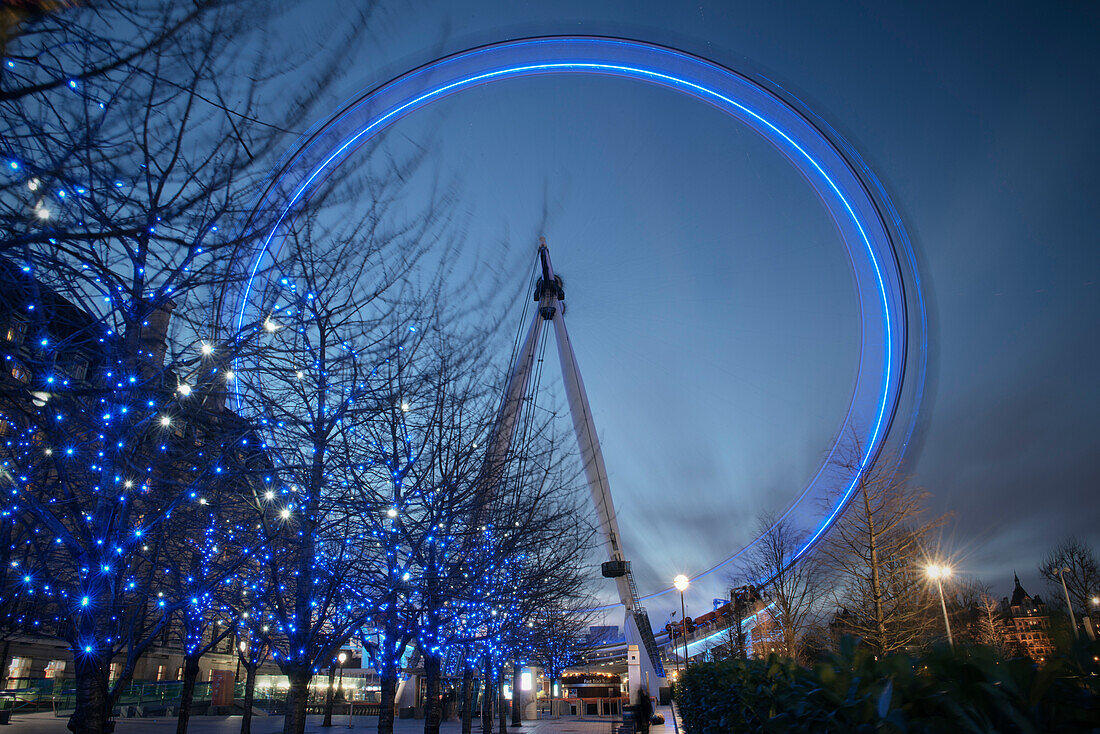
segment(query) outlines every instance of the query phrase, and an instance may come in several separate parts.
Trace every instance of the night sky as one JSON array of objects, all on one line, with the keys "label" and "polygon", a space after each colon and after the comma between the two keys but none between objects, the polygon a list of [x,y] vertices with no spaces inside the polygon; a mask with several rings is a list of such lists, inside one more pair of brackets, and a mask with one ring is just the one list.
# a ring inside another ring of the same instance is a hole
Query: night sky
[{"label": "night sky", "polygon": [[[933,493],[932,511],[955,514],[942,542],[961,572],[990,583],[998,596],[1010,593],[1013,570],[1032,592],[1045,592],[1035,568],[1056,541],[1073,532],[1100,547],[1098,382],[1100,188],[1098,10],[1088,3],[806,3],[502,2],[383,5],[331,103],[441,55],[509,38],[556,34],[617,35],[673,46],[782,85],[844,134],[883,180],[904,218],[920,259],[933,327],[923,445],[909,456],[915,481]],[[759,513],[784,509],[820,463],[845,409],[854,373],[858,340],[854,289],[838,234],[813,192],[784,158],[750,131],[705,105],[663,90],[622,80],[557,76],[497,84],[452,98],[399,124],[393,145],[428,145],[433,174],[456,182],[463,230],[497,276],[514,272],[517,294],[527,281],[538,235],[545,235],[567,288],[567,319],[599,427],[627,548],[643,593],[668,585],[673,575],[704,570],[749,540]],[[308,37],[340,18],[337,4],[321,3],[296,25]],[[688,598],[699,614],[723,585],[719,579]],[[557,389],[547,376],[548,402]]]}]

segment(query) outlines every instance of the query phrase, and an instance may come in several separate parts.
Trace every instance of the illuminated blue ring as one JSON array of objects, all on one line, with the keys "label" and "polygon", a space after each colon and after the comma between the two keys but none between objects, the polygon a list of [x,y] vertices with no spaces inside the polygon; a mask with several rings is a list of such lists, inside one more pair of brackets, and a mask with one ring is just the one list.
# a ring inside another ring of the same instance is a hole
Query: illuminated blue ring
[{"label": "illuminated blue ring", "polygon": [[[878,185],[864,166],[861,173],[834,141],[791,104],[758,83],[714,63],[675,50],[631,40],[596,37],[547,37],[508,42],[477,48],[429,63],[349,101],[341,110],[306,136],[281,163],[254,209],[247,227],[262,226],[267,233],[250,263],[235,317],[238,330],[244,328],[249,293],[260,267],[279,246],[279,229],[300,201],[353,151],[406,115],[457,92],[493,82],[538,75],[572,73],[612,76],[643,81],[683,93],[716,107],[757,131],[798,168],[817,192],[835,222],[847,249],[859,296],[861,335],[859,369],[849,409],[821,469],[783,516],[798,510],[819,482],[840,441],[854,421],[866,423],[860,467],[802,547],[789,560],[793,563],[817,542],[847,504],[864,470],[882,450],[900,406],[906,357],[909,353],[905,279],[891,233],[899,233],[911,266],[913,259],[899,221],[885,222],[879,207],[894,211],[880,186],[873,196],[868,183]],[[694,576],[699,579],[738,559],[756,540],[720,563]],[[642,598],[648,600],[673,590],[669,587]],[[921,329],[924,323],[923,301],[919,301]],[[273,217],[265,224],[258,224],[261,216]],[[924,380],[921,361],[917,382]]]}]

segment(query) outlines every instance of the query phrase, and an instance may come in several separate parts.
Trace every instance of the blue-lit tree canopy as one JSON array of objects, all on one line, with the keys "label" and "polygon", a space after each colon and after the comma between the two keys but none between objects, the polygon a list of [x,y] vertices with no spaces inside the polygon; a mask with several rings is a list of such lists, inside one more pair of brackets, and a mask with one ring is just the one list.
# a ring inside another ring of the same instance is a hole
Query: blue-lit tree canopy
[{"label": "blue-lit tree canopy", "polygon": [[[171,646],[184,658],[179,731],[185,731],[202,656],[235,648],[253,684],[258,665],[269,659],[289,677],[287,734],[302,732],[308,683],[347,644],[361,644],[381,677],[390,712],[399,680],[410,666],[423,668],[433,692],[446,674],[485,681],[488,699],[506,661],[534,659],[534,619],[578,602],[584,587],[574,556],[588,543],[589,529],[577,516],[574,475],[549,420],[531,428],[526,445],[486,477],[484,443],[495,418],[502,375],[487,356],[497,314],[455,297],[459,284],[448,281],[457,236],[446,188],[414,207],[401,200],[420,156],[331,180],[329,190],[295,213],[265,261],[242,273],[243,254],[255,252],[267,216],[243,217],[287,131],[309,116],[313,91],[275,115],[257,101],[279,73],[254,81],[233,72],[257,8],[248,2],[199,4],[182,10],[167,2],[133,0],[98,14],[80,9],[32,17],[5,49],[0,138],[0,264],[3,371],[0,398],[3,633],[63,639],[72,653],[77,707],[68,725],[75,734],[106,731],[115,703],[148,651]],[[250,304],[249,316],[226,318],[241,296]]]},{"label": "blue-lit tree canopy", "polygon": [[[570,443],[559,436],[553,409],[528,396],[520,436],[505,456],[487,456],[506,375],[494,358],[502,316],[491,276],[476,286],[457,274],[487,263],[457,264],[464,228],[449,182],[431,180],[424,147],[406,157],[373,155],[390,125],[439,98],[498,80],[550,74],[613,75],[673,89],[724,111],[777,146],[815,187],[847,246],[861,305],[862,352],[851,404],[838,429],[864,432],[856,475],[881,451],[896,425],[904,435],[917,392],[901,378],[922,368],[923,312],[909,287],[910,254],[888,201],[850,151],[776,94],[719,66],[667,49],[608,38],[535,39],[487,47],[441,60],[358,96],[293,146],[334,69],[294,73],[300,99],[280,98],[299,57],[272,71],[264,48],[263,5],[245,0],[179,6],[166,0],[133,1],[30,15],[7,38],[0,88],[1,355],[0,400],[3,633],[61,638],[73,654],[76,697],[73,734],[105,731],[119,693],[150,648],[172,644],[183,653],[182,733],[202,657],[229,645],[238,652],[252,682],[261,661],[269,658],[289,680],[285,734],[303,732],[309,683],[349,643],[361,645],[382,681],[380,731],[392,730],[394,696],[406,670],[423,671],[430,703],[425,730],[438,732],[441,679],[462,678],[467,730],[474,680],[484,685],[483,726],[489,726],[505,669],[540,659],[555,676],[570,658],[587,603],[584,558],[592,543]],[[809,511],[828,477],[818,475],[790,510],[813,527],[792,562],[830,526],[847,501],[846,492]],[[264,73],[240,73],[250,62]]]}]

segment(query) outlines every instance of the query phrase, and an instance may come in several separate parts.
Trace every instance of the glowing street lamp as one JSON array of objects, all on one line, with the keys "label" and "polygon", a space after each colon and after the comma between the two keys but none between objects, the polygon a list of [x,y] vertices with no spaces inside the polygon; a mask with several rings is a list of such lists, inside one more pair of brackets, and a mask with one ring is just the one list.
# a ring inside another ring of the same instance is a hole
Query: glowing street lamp
[{"label": "glowing street lamp", "polygon": [[945,623],[945,627],[949,645],[953,650],[953,640],[942,585],[943,580],[950,577],[952,573],[952,569],[948,566],[944,565],[931,565],[926,570],[928,577],[936,582],[939,593]]},{"label": "glowing street lamp", "polygon": [[686,575],[680,574],[675,577],[674,582],[675,588],[680,592],[681,606],[681,614],[682,634],[684,650],[684,656],[682,666],[686,666],[688,655],[686,619],[686,614],[683,594],[689,587],[689,580]]}]

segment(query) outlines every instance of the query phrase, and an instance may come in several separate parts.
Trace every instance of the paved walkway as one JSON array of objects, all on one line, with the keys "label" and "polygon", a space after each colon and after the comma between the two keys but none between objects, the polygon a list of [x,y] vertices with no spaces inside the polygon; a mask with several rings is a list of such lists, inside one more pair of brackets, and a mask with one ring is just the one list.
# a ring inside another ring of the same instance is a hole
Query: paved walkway
[{"label": "paved walkway", "polygon": [[[584,719],[562,718],[525,721],[521,727],[509,727],[512,734],[614,734],[620,722],[609,719]],[[2,734],[68,734],[65,718],[58,718],[49,713],[13,715],[10,728]],[[320,727],[322,716],[308,716],[305,734],[369,734],[377,731],[377,717],[357,716],[353,718],[351,728],[347,727],[347,717],[335,716],[332,728],[327,729]],[[117,719],[115,734],[174,734],[177,720],[173,718]],[[195,716],[190,721],[187,734],[240,734],[240,716]],[[252,726],[252,734],[282,734],[282,716],[254,716]],[[415,734],[423,731],[423,720],[398,719],[395,723],[394,734]],[[666,725],[651,727],[651,734],[674,734],[675,729],[669,707],[658,707],[657,711],[665,715]],[[460,734],[461,728],[459,721],[447,721],[441,725],[441,734]],[[474,719],[474,734],[481,734],[480,720]]]}]

